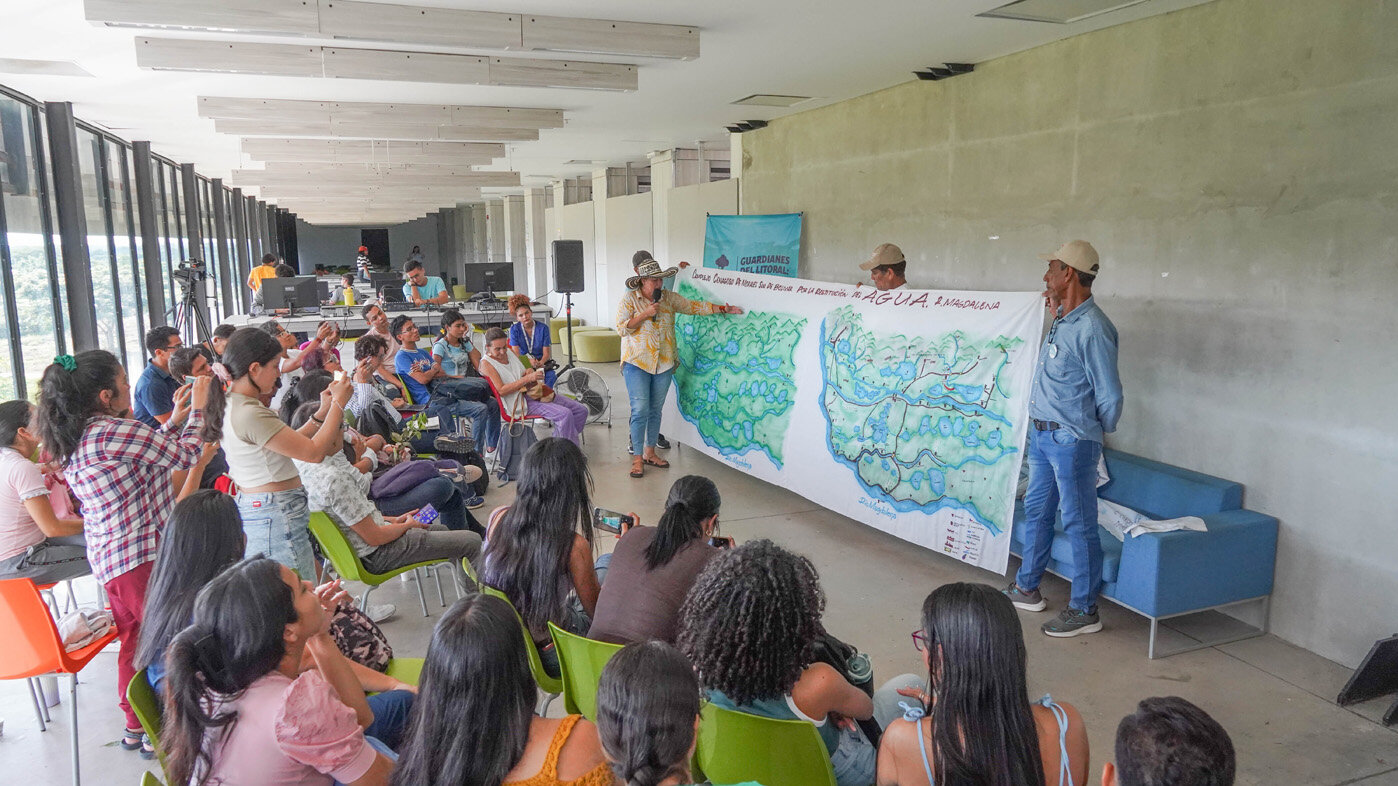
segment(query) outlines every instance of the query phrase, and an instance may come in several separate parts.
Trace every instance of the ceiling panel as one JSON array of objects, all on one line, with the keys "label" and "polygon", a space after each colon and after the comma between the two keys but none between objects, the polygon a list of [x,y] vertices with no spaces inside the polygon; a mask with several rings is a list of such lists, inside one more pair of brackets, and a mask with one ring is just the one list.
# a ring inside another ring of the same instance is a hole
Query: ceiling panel
[{"label": "ceiling panel", "polygon": [[638,87],[637,67],[633,65],[608,63],[492,57],[489,64],[489,84],[497,86],[552,87],[635,91]]},{"label": "ceiling panel", "polygon": [[310,77],[324,76],[321,48],[317,46],[233,42],[147,37],[137,37],[136,42],[137,63],[140,67],[155,70],[184,71],[196,71]]},{"label": "ceiling panel", "polygon": [[312,163],[428,163],[464,166],[488,163],[505,155],[504,144],[460,142],[413,142],[357,140],[265,138],[246,138],[241,143],[242,151],[255,160]]},{"label": "ceiling panel", "polygon": [[431,7],[333,0],[322,3],[320,9],[320,33],[337,38],[404,42],[419,45],[429,44],[487,49],[521,49],[521,15],[517,13],[498,13]]},{"label": "ceiling panel", "polygon": [[689,59],[700,57],[700,31],[696,27],[534,15],[523,16],[523,49]]},{"label": "ceiling panel", "polygon": [[315,1],[275,0],[83,0],[84,16],[88,21],[114,25],[204,29],[231,31],[314,35],[319,32],[318,9]]},{"label": "ceiling panel", "polygon": [[419,126],[386,124],[267,120],[230,120],[216,119],[213,126],[217,132],[252,137],[262,136],[359,139],[366,140],[447,140],[489,142],[535,141],[540,138],[538,129],[483,128],[448,126]]},{"label": "ceiling panel", "polygon": [[461,84],[488,84],[490,77],[489,58],[484,56],[330,47],[324,49],[325,73],[326,77]]}]

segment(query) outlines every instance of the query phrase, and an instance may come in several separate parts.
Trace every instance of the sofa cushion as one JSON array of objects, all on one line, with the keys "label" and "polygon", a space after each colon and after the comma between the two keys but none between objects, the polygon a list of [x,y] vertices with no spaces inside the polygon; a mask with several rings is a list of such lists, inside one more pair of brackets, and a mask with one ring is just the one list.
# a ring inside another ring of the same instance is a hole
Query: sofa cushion
[{"label": "sofa cushion", "polygon": [[[1123,544],[1104,528],[1098,526],[1098,533],[1103,553],[1102,579],[1105,584],[1117,581]],[[1070,577],[1073,560],[1071,544],[1063,531],[1061,518],[1055,518],[1055,534],[1050,553],[1051,564],[1049,568],[1055,572]],[[1017,500],[1012,535],[1012,550],[1022,556],[1024,552],[1026,532],[1024,511],[1022,500]]]},{"label": "sofa cushion", "polygon": [[1184,516],[1200,516],[1221,511],[1241,508],[1242,488],[1241,484],[1115,450],[1107,449],[1104,454],[1110,481],[1099,489],[1099,497],[1127,506],[1154,519],[1169,519]]}]

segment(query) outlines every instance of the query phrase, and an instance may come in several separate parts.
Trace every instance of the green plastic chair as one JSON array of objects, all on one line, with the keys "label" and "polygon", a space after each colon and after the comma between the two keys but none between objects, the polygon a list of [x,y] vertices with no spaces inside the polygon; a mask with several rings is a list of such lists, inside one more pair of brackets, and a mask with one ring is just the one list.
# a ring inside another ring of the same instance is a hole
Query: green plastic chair
[{"label": "green plastic chair", "polygon": [[828,752],[815,726],[807,721],[770,719],[705,704],[702,708],[695,758],[704,775],[714,784],[732,784],[753,781],[769,786],[837,786]]},{"label": "green plastic chair", "polygon": [[[342,579],[363,582],[368,586],[359,600],[360,609],[367,609],[367,598],[375,588],[395,576],[422,568],[429,568],[446,564],[446,560],[432,560],[401,567],[382,574],[371,573],[364,565],[344,534],[325,512],[312,512],[309,517],[309,529],[320,546],[322,552]],[[417,584],[423,617],[429,616],[421,574],[417,574]],[[445,601],[438,576],[439,603],[445,608]]]},{"label": "green plastic chair", "polygon": [[140,782],[140,786],[164,786],[156,776],[148,771],[143,773]]},{"label": "green plastic chair", "polygon": [[522,619],[508,597],[498,589],[485,585],[479,585],[484,593],[498,598],[510,605],[520,623],[521,633],[524,639],[530,669],[538,687],[547,695],[536,712],[540,717],[545,716],[552,701],[564,691],[563,679],[552,677],[544,668],[537,647]]},{"label": "green plastic chair", "polygon": [[559,658],[565,710],[570,714],[581,714],[589,720],[596,722],[596,703],[602,668],[624,646],[590,639],[571,633],[549,623],[548,627]]},{"label": "green plastic chair", "polygon": [[149,737],[163,772],[165,765],[164,754],[159,741],[162,733],[162,713],[160,701],[149,681],[147,670],[143,668],[134,674],[126,689],[126,697],[144,732]]},{"label": "green plastic chair", "polygon": [[419,685],[420,676],[425,660],[421,658],[391,658],[385,671],[386,675],[415,686]]}]

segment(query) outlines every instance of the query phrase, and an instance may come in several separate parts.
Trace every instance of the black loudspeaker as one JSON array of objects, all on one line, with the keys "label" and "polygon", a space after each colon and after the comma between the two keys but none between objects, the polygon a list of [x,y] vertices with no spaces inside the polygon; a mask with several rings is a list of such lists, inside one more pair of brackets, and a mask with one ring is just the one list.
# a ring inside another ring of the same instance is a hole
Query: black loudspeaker
[{"label": "black loudspeaker", "polygon": [[553,245],[554,269],[554,291],[560,293],[576,293],[584,291],[584,275],[583,240],[554,240]]}]

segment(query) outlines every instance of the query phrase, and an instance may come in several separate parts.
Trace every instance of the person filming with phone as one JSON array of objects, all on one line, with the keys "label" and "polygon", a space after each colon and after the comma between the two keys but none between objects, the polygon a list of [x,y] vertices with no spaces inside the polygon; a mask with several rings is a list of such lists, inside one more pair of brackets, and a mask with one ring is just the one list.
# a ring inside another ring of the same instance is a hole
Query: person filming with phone
[{"label": "person filming with phone", "polygon": [[[733,547],[733,539],[717,536],[720,495],[713,481],[699,475],[689,475],[676,480],[670,490],[664,511],[656,527],[641,526],[634,512],[620,519],[620,539],[611,555],[606,581],[602,585],[588,638],[622,644],[653,639],[674,643],[677,634],[679,609],[699,573],[721,550]],[[599,508],[594,513],[594,525],[606,531],[609,520],[619,515]]]}]

